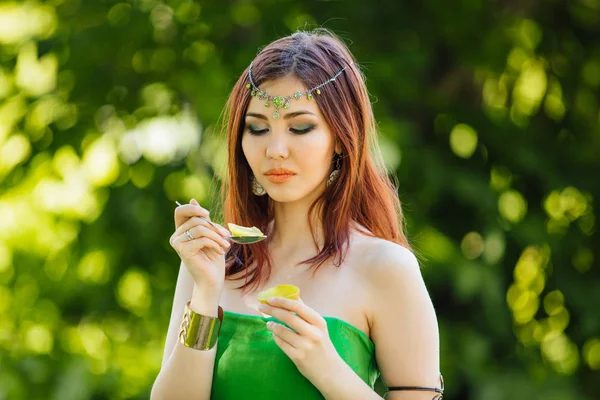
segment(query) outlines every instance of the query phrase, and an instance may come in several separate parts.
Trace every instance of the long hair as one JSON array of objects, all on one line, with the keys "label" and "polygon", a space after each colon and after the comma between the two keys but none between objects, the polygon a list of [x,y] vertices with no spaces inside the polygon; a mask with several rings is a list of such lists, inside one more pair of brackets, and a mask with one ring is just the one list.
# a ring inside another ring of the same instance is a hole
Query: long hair
[{"label": "long hair", "polygon": [[[291,75],[302,81],[308,89],[328,80],[344,67],[345,71],[313,98],[318,104],[331,131],[341,146],[343,156],[339,161],[340,171],[335,183],[327,187],[310,207],[308,219],[316,246],[316,235],[310,219],[314,212],[321,221],[324,231],[324,244],[317,255],[298,264],[309,264],[315,270],[332,257],[336,266],[340,266],[347,250],[353,224],[358,223],[370,231],[365,233],[409,247],[403,228],[403,216],[396,188],[390,180],[379,150],[376,127],[364,77],[352,55],[344,43],[328,30],[320,29],[310,32],[298,32],[273,42],[260,51],[253,62],[252,77],[257,86],[266,81]],[[224,116],[228,147],[228,174],[223,187],[225,220],[242,226],[255,226],[267,233],[273,219],[272,203],[268,196],[255,196],[251,189],[252,172],[242,150],[242,138],[245,114],[251,98],[247,67],[234,86],[226,104]],[[241,289],[256,288],[270,276],[272,266],[267,240],[248,246],[232,244],[226,259],[226,277],[246,270],[239,278],[245,281]]]}]

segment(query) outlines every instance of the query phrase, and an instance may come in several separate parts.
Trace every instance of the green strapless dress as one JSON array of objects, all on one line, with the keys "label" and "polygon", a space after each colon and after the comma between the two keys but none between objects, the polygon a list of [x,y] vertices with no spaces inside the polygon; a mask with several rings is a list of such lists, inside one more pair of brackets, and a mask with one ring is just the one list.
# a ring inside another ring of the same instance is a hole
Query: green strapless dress
[{"label": "green strapless dress", "polygon": [[[272,338],[272,334],[266,327],[266,322],[275,318],[239,314],[226,311],[219,336],[212,387],[211,399],[220,400],[256,399],[263,400],[275,399],[300,400],[324,399],[319,391],[298,370],[291,360],[279,348]],[[332,342],[343,360],[372,388],[379,375],[375,359],[375,346],[366,334],[354,326],[339,319],[331,317],[325,317]]]}]

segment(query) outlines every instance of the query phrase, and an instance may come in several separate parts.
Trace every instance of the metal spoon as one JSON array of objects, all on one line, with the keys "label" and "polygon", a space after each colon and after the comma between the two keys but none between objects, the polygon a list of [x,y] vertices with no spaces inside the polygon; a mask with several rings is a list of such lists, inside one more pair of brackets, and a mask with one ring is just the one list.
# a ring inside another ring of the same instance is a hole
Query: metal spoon
[{"label": "metal spoon", "polygon": [[[231,234],[225,237],[229,239],[233,242],[240,244],[250,244],[260,242],[268,237],[264,235],[260,236],[233,236]],[[210,223],[214,227],[218,229],[226,229],[219,225],[203,217],[198,217]],[[175,201],[178,206],[183,206],[177,201]]]}]

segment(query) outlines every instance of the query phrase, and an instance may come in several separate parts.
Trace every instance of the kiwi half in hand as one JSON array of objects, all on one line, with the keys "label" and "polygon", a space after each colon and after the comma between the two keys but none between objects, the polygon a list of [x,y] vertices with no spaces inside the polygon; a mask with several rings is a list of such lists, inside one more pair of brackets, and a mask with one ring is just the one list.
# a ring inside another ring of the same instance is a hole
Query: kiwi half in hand
[{"label": "kiwi half in hand", "polygon": [[269,288],[263,291],[259,292],[257,296],[260,303],[266,304],[269,298],[274,297],[281,297],[293,300],[300,300],[300,292],[299,288],[293,285],[288,284],[284,284]]}]

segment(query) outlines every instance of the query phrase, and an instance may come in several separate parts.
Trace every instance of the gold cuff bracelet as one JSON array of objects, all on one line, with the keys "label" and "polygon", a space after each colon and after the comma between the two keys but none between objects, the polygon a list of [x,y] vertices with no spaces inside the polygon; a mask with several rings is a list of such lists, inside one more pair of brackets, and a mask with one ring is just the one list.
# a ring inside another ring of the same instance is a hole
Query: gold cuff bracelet
[{"label": "gold cuff bracelet", "polygon": [[200,350],[209,350],[213,348],[217,342],[223,318],[223,310],[219,305],[218,310],[218,317],[210,317],[196,313],[190,309],[190,300],[186,304],[179,335],[179,342],[188,347]]}]

